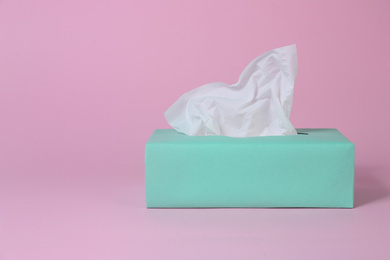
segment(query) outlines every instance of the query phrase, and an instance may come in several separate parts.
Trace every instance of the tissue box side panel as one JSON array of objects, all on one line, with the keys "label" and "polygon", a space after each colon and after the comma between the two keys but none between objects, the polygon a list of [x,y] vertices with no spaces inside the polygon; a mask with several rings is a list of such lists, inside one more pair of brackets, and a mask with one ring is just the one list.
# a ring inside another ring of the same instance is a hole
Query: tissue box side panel
[{"label": "tissue box side panel", "polygon": [[354,145],[348,141],[335,141],[341,133],[333,131],[320,132],[325,138],[324,143],[313,131],[311,137],[302,136],[244,139],[217,137],[191,138],[172,132],[161,132],[157,130],[147,144],[145,152],[145,170],[146,198],[148,207],[166,207],[170,208],[191,207],[344,207],[348,208],[353,206],[354,150]]}]

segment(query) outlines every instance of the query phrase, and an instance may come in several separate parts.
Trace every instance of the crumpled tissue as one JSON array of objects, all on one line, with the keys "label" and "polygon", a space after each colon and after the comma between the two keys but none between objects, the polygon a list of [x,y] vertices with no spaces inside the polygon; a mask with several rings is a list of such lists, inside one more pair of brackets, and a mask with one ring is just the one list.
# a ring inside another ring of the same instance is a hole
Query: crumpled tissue
[{"label": "crumpled tissue", "polygon": [[247,137],[281,135],[293,135],[298,134],[289,119],[292,105],[294,87],[297,71],[297,59],[296,44],[269,51],[259,56],[250,63],[241,74],[236,84],[230,85],[220,82],[210,83],[189,91],[180,97],[165,113],[166,120],[177,131],[188,135],[197,136],[220,135],[234,137]]}]

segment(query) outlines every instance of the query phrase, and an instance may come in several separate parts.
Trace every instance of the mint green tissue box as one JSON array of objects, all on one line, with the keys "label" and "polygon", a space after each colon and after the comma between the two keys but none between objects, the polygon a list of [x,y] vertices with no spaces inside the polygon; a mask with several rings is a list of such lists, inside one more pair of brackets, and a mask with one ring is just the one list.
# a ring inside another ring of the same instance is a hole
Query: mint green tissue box
[{"label": "mint green tissue box", "polygon": [[222,136],[188,136],[171,129],[157,129],[152,135],[146,144],[145,153],[145,183],[147,208],[193,208],[224,207],[315,207],[352,208],[354,197],[354,158],[355,152],[354,145],[336,129],[297,129],[299,135],[237,138]]}]

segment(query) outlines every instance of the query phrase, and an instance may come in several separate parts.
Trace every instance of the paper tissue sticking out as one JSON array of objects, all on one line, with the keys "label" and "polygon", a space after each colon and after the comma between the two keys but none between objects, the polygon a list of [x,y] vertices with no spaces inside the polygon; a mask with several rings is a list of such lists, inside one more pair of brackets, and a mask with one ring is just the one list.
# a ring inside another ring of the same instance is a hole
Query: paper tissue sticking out
[{"label": "paper tissue sticking out", "polygon": [[295,44],[270,51],[261,55],[254,60],[245,68],[236,84],[230,85],[221,82],[209,83],[186,93],[182,96],[164,113],[169,124],[179,132],[189,135],[221,135],[235,137],[246,137],[280,135],[293,135],[298,134],[289,120],[292,103],[295,79],[297,72],[297,56]]}]

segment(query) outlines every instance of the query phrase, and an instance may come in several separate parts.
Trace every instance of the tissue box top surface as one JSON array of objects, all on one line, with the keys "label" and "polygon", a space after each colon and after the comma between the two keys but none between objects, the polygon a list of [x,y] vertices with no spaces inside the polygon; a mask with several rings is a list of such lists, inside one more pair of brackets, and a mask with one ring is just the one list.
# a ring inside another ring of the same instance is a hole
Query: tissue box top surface
[{"label": "tissue box top surface", "polygon": [[347,138],[336,129],[308,129],[300,128],[302,129],[297,129],[298,133],[303,133],[303,134],[284,136],[272,136],[250,137],[238,138],[240,137],[214,136],[190,136],[180,133],[173,129],[156,129],[146,144],[170,143],[181,144],[179,143],[188,144],[194,144],[198,145],[202,143],[220,143],[243,144],[271,144],[275,145],[280,144],[284,145],[289,144],[294,144],[298,143],[303,144],[309,144],[316,145],[322,143],[332,144],[336,143],[354,145]]}]

